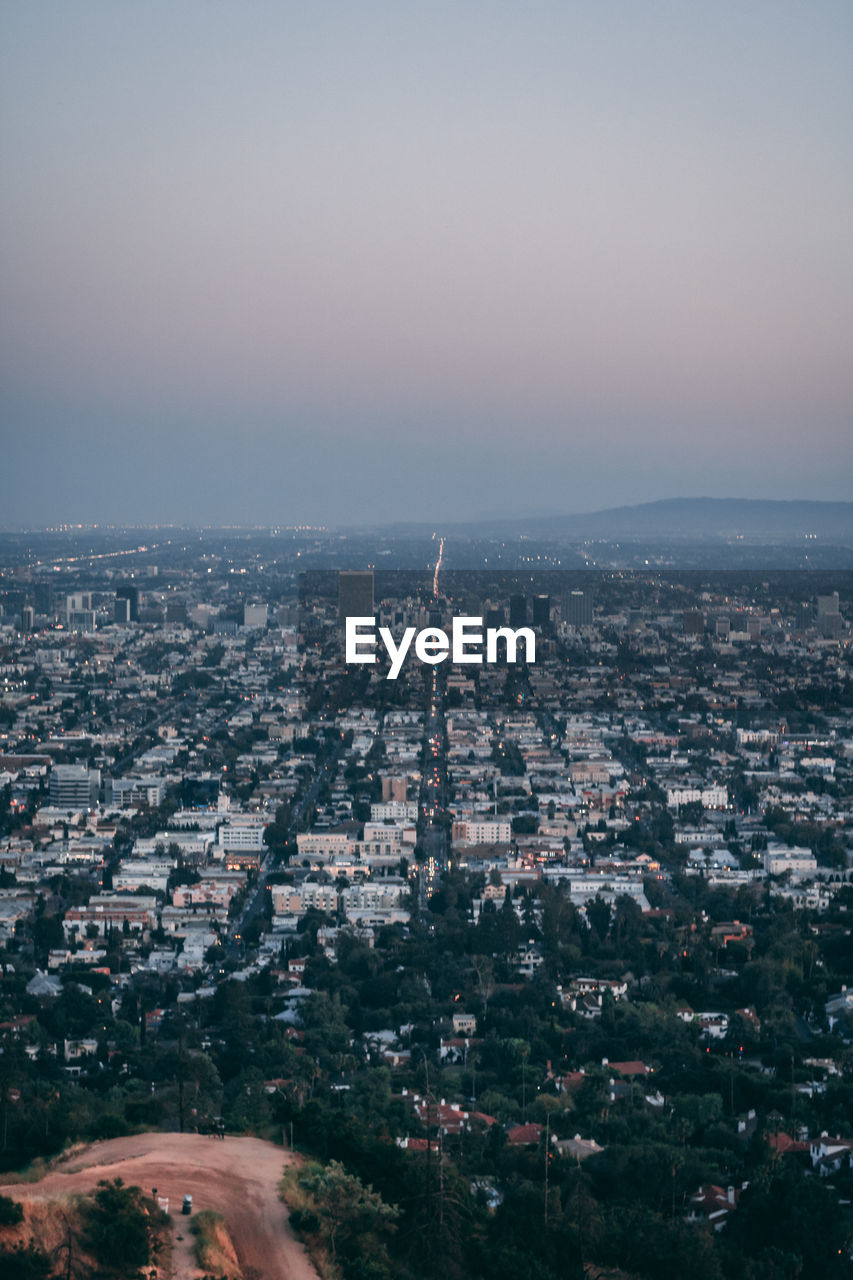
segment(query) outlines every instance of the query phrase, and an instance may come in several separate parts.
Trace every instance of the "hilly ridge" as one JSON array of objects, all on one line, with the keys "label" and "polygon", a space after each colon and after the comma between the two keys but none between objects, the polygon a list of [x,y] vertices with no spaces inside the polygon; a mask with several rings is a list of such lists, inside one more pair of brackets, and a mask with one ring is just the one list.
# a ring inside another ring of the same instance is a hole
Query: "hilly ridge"
[{"label": "hilly ridge", "polygon": [[679,540],[736,540],[799,543],[810,537],[844,546],[853,545],[853,502],[829,502],[805,500],[724,499],[699,497],[670,499],[577,514],[498,518],[458,523],[447,527],[462,532],[487,534],[526,533],[577,539],[621,540],[659,538]]}]

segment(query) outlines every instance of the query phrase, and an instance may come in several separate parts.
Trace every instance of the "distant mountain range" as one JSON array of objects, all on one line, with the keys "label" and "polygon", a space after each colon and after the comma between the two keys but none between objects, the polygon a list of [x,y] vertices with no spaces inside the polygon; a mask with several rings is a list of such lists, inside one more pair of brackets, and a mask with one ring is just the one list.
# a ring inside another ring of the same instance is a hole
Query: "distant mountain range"
[{"label": "distant mountain range", "polygon": [[685,498],[663,500],[631,506],[623,506],[585,514],[534,516],[526,518],[499,518],[454,524],[448,530],[470,535],[510,535],[529,534],[571,540],[598,539],[610,541],[650,540],[699,541],[711,540],[801,544],[812,536],[821,542],[853,547],[853,502],[787,501],[739,499]]}]

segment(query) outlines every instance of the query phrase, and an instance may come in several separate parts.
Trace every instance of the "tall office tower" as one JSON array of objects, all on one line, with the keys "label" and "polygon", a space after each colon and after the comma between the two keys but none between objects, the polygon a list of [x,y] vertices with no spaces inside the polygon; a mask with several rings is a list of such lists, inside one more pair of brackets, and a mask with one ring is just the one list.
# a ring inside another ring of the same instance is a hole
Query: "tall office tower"
[{"label": "tall office tower", "polygon": [[70,618],[72,614],[92,611],[92,592],[76,592],[66,596],[66,617]]},{"label": "tall office tower", "polygon": [[563,620],[568,626],[576,627],[591,626],[593,622],[593,600],[591,591],[575,589],[564,592],[562,604]]},{"label": "tall office tower", "polygon": [[522,594],[510,596],[509,605],[509,622],[510,626],[515,628],[527,625],[527,601],[526,596]]},{"label": "tall office tower", "polygon": [[166,602],[166,622],[175,624],[186,625],[187,621],[187,606],[185,601],[173,599]]},{"label": "tall office tower", "polygon": [[125,597],[116,596],[114,603],[114,622],[120,625],[124,625],[130,623],[130,611],[131,607],[130,600]]},{"label": "tall office tower", "polygon": [[837,639],[842,635],[844,628],[843,618],[840,612],[836,613],[828,613],[819,616],[818,621],[820,634],[825,638],[830,639]]},{"label": "tall office tower", "polygon": [[338,625],[344,627],[347,616],[366,617],[374,615],[374,576],[372,571],[340,571],[338,575]]},{"label": "tall office tower", "polygon": [[550,624],[550,595],[538,595],[533,598],[533,626],[545,628]]},{"label": "tall office tower", "polygon": [[843,619],[840,610],[839,592],[835,591],[826,595],[817,595],[817,626],[820,634],[826,639],[836,639],[840,637],[844,629]]},{"label": "tall office tower", "polygon": [[52,589],[50,583],[35,583],[33,587],[33,598],[36,614],[43,615],[49,615],[52,611],[53,600],[52,599]]},{"label": "tall office tower", "polygon": [[697,610],[685,610],[683,613],[683,631],[685,635],[694,636],[703,636],[705,628],[705,619],[702,612]]},{"label": "tall office tower", "polygon": [[129,585],[120,585],[116,590],[116,601],[123,599],[129,601],[129,620],[135,622],[139,620],[139,590],[136,586]]},{"label": "tall office tower", "polygon": [[797,606],[796,615],[796,630],[801,631],[807,630],[814,624],[814,609],[810,602],[802,602]]},{"label": "tall office tower", "polygon": [[81,632],[94,632],[96,628],[96,614],[94,610],[90,609],[82,609],[69,611],[66,618],[66,624],[72,631]]},{"label": "tall office tower", "polygon": [[268,619],[268,607],[266,603],[256,604],[244,603],[243,610],[242,624],[246,627],[266,629]]},{"label": "tall office tower", "polygon": [[55,765],[51,770],[49,782],[49,802],[51,807],[69,811],[86,810],[97,805],[100,786],[100,770],[89,770],[86,766],[68,765]]}]

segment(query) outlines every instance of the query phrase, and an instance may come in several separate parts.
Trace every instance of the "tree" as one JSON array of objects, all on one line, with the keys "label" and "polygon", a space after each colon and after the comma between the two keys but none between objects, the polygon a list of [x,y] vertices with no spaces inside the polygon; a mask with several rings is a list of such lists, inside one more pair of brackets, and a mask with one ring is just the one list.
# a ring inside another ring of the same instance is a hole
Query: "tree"
[{"label": "tree", "polygon": [[487,1012],[488,1003],[495,990],[494,963],[492,957],[475,954],[472,958],[472,966],[477,978],[477,988],[482,998],[484,1018]]},{"label": "tree", "polygon": [[616,899],[611,926],[612,934],[614,941],[623,948],[637,944],[642,934],[643,923],[642,912],[636,900],[623,893]]},{"label": "tree", "polygon": [[150,1262],[149,1214],[143,1206],[145,1198],[139,1187],[125,1185],[120,1177],[112,1181],[101,1180],[88,1215],[88,1237],[90,1245],[101,1266],[125,1273],[128,1267],[138,1268]]},{"label": "tree", "polygon": [[357,1238],[364,1235],[380,1237],[392,1231],[399,1215],[397,1207],[386,1203],[380,1195],[354,1175],[348,1173],[341,1163],[332,1159],[327,1166],[309,1165],[298,1175],[297,1183],[300,1189],[310,1197],[313,1212],[318,1220],[320,1230],[333,1262],[337,1259],[339,1249],[345,1251],[356,1243]]},{"label": "tree", "polygon": [[[796,1168],[770,1166],[753,1180],[741,1198],[726,1241],[734,1253],[764,1262],[770,1275],[776,1262],[776,1275],[792,1274],[805,1280],[828,1280],[849,1274],[847,1257],[848,1241],[845,1220],[838,1212],[837,1201],[830,1190],[813,1179],[805,1179]],[[785,1261],[782,1268],[778,1265],[783,1257]]]},{"label": "tree", "polygon": [[497,915],[498,930],[497,928],[496,948],[504,957],[508,958],[515,955],[518,945],[520,934],[520,925],[513,906],[509,890],[508,889],[503,903]]},{"label": "tree", "polygon": [[611,915],[611,908],[609,903],[598,894],[586,906],[587,917],[589,921],[599,938],[603,941],[607,934],[610,925]]},{"label": "tree", "polygon": [[12,1198],[0,1194],[0,1227],[15,1225],[23,1220],[23,1209],[20,1203]]},{"label": "tree", "polygon": [[692,826],[701,827],[704,821],[704,806],[701,800],[688,801],[680,806],[680,815],[683,822],[688,825]]},{"label": "tree", "polygon": [[0,1270],[5,1280],[49,1280],[53,1273],[51,1261],[48,1255],[31,1243],[25,1247],[20,1243],[13,1248],[0,1248]]}]

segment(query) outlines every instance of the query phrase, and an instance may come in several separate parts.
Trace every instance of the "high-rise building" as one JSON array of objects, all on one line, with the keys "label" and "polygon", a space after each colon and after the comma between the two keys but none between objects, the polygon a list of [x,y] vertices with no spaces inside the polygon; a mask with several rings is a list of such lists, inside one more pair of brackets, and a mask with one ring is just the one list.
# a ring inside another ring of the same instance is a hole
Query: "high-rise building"
[{"label": "high-rise building", "polygon": [[67,615],[66,622],[70,630],[78,632],[94,632],[96,628],[96,613],[92,608],[69,611]]},{"label": "high-rise building", "polygon": [[509,623],[512,628],[522,627],[527,625],[527,600],[525,595],[520,594],[510,596],[509,605]]},{"label": "high-rise building", "polygon": [[243,626],[251,628],[266,628],[268,620],[268,607],[266,603],[258,604],[245,603],[243,607]]},{"label": "high-rise building", "polygon": [[55,765],[51,770],[49,782],[49,802],[51,807],[68,811],[86,810],[97,805],[100,786],[100,770],[89,770],[86,766],[74,765]]},{"label": "high-rise building", "polygon": [[562,605],[563,619],[566,625],[573,627],[591,626],[593,621],[593,600],[591,591],[578,589],[564,591]]},{"label": "high-rise building", "polygon": [[547,628],[550,622],[550,596],[546,594],[533,597],[533,623],[534,627]]},{"label": "high-rise building", "polygon": [[40,615],[48,615],[52,612],[53,602],[52,586],[48,583],[34,583],[32,591],[32,595],[36,613]]},{"label": "high-rise building", "polygon": [[697,610],[685,610],[683,613],[683,631],[685,635],[694,636],[703,636],[705,628],[705,619],[702,612]]},{"label": "high-rise building", "polygon": [[842,633],[844,628],[842,616],[840,612],[840,600],[838,590],[829,594],[817,596],[817,626],[820,633],[824,638],[837,639]]},{"label": "high-rise building", "polygon": [[338,575],[338,625],[344,627],[347,617],[366,617],[374,615],[374,576],[372,571],[340,571]]},{"label": "high-rise building", "polygon": [[187,606],[185,600],[171,599],[166,602],[166,622],[175,624],[186,625],[188,617],[187,612]]},{"label": "high-rise building", "polygon": [[73,614],[93,611],[92,596],[92,592],[76,592],[66,596],[66,617],[70,619]]},{"label": "high-rise building", "polygon": [[139,591],[138,587],[128,584],[117,586],[115,595],[117,601],[123,599],[129,601],[129,620],[135,622],[139,620]]}]

